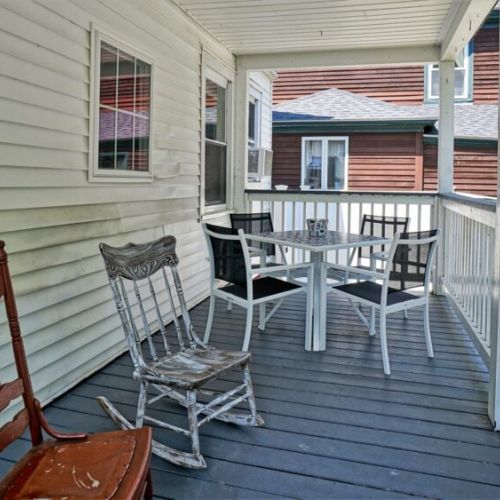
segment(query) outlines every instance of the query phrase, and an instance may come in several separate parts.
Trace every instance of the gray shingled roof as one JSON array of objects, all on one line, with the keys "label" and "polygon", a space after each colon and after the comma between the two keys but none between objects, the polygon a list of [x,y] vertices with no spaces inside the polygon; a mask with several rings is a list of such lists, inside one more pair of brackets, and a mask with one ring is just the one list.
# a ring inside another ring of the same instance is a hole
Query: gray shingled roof
[{"label": "gray shingled roof", "polygon": [[[438,128],[439,108],[437,104],[429,104],[418,106],[396,105],[379,100],[337,89],[332,88],[273,106],[273,122],[300,122],[331,121],[332,123],[361,121],[366,122],[409,120],[436,120],[435,128]],[[493,139],[497,138],[498,123],[497,119],[498,109],[497,105],[474,105],[469,103],[457,104],[455,108],[455,136],[461,138],[470,138]]]}]

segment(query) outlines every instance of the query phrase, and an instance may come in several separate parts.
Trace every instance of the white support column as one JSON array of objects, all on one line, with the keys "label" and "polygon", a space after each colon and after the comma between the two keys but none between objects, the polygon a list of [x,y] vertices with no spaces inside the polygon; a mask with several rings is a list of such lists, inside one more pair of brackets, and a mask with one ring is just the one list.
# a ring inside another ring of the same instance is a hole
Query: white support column
[{"label": "white support column", "polygon": [[[490,376],[488,407],[488,413],[495,430],[500,431],[500,327],[500,320],[499,316],[500,312],[499,304],[500,298],[500,158],[497,158],[498,163],[497,172],[499,173],[497,183],[496,219],[495,236],[494,269],[494,276],[492,282],[492,304],[490,333],[491,337],[491,352],[489,372]],[[500,92],[499,94],[499,112],[500,110]],[[499,125],[500,123],[500,112],[499,114]]]},{"label": "white support column", "polygon": [[440,80],[439,109],[438,159],[438,187],[439,193],[448,193],[453,192],[453,171],[454,149],[454,100],[455,78],[454,61],[441,61],[439,69]]},{"label": "white support column", "polygon": [[248,159],[248,124],[249,80],[249,71],[241,68],[239,63],[234,83],[234,139],[233,143],[234,147],[233,160],[233,208],[240,213],[246,210],[245,191],[247,175]]},{"label": "white support column", "polygon": [[[438,190],[440,194],[444,194],[453,192],[454,137],[454,98],[455,78],[454,61],[441,61],[439,69],[440,80],[439,83],[439,123],[438,146]],[[442,200],[438,199],[437,218],[438,225],[441,230],[441,243],[438,247],[437,255],[436,272],[433,289],[434,293],[441,294],[443,293],[441,282],[444,271],[444,261],[445,257],[444,253],[446,233],[445,212],[442,206]]]}]

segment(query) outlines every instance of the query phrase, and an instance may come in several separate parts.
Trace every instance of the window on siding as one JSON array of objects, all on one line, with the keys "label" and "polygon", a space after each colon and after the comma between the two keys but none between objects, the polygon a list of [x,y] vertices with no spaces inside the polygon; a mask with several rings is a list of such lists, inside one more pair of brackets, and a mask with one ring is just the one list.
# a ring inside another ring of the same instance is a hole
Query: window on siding
[{"label": "window on siding", "polygon": [[259,129],[260,121],[260,100],[251,96],[249,103],[248,126],[248,143],[249,149],[254,149],[260,147],[259,135],[260,127]]},{"label": "window on siding", "polygon": [[227,201],[227,144],[226,121],[226,88],[218,84],[207,78],[205,84],[206,91],[205,100],[205,206],[225,205]]},{"label": "window on siding", "polygon": [[123,176],[131,180],[149,180],[151,176],[151,136],[152,64],[116,43],[104,39],[98,34],[97,72],[98,80],[96,95],[98,103],[97,109],[96,160],[93,173],[96,179],[115,179]]},{"label": "window on siding", "polygon": [[302,185],[308,186],[312,189],[325,190],[347,190],[348,151],[348,137],[304,137],[302,140]]},{"label": "window on siding", "polygon": [[[455,62],[455,100],[469,100],[472,95],[472,58],[470,52],[470,44],[468,44],[461,53]],[[425,84],[427,100],[435,100],[439,98],[439,64],[432,64],[427,66],[426,71],[426,80]]]}]

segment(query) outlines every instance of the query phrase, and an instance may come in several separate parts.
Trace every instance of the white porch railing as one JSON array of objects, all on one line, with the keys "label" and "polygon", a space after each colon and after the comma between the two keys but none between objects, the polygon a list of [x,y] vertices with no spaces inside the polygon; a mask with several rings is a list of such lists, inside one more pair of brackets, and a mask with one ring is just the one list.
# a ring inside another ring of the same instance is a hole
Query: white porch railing
[{"label": "white porch railing", "polygon": [[441,197],[444,233],[444,254],[442,274],[442,284],[475,338],[479,341],[478,346],[484,357],[489,358],[491,345],[491,332],[492,290],[494,270],[495,218],[495,201],[479,200],[461,195],[446,195]]},{"label": "white porch railing", "polygon": [[[306,218],[329,218],[330,229],[348,232],[359,233],[363,214],[369,214],[393,216],[406,216],[410,218],[409,230],[413,231],[430,229],[435,223],[435,207],[437,200],[437,195],[433,193],[411,192],[338,192],[303,191],[273,191],[250,190],[246,192],[248,210],[252,212],[271,212],[275,231],[300,230],[306,228]],[[328,261],[342,264],[347,264],[349,249],[329,252]],[[291,263],[299,263],[305,261],[307,256],[303,250],[291,249],[287,260]]]},{"label": "white porch railing", "polygon": [[[271,212],[276,231],[305,229],[307,218],[329,218],[331,229],[355,233],[359,232],[363,214],[406,216],[410,218],[409,231],[425,230],[438,226],[438,214],[441,210],[440,226],[443,230],[441,244],[442,252],[441,267],[436,270],[444,290],[455,305],[485,360],[489,359],[491,343],[492,280],[494,264],[495,214],[495,205],[493,201],[478,200],[464,195],[453,195],[439,196],[434,193],[412,192],[356,192],[246,191],[248,210],[254,212]],[[328,261],[342,264],[348,263],[349,250],[329,252]],[[299,263],[309,259],[305,252],[295,249],[290,249],[286,259],[291,263]]]}]

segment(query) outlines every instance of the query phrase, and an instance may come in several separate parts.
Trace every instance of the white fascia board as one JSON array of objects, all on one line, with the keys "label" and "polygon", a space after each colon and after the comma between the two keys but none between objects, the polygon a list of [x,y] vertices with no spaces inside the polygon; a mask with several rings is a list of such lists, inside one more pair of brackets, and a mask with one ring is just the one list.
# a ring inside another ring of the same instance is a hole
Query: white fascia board
[{"label": "white fascia board", "polygon": [[237,68],[247,70],[276,70],[306,68],[323,68],[384,65],[425,64],[438,62],[440,55],[440,45],[424,45],[419,46],[351,49],[343,50],[330,50],[255,54],[241,55],[237,56]]},{"label": "white fascia board", "polygon": [[468,0],[461,2],[451,9],[447,19],[443,25],[439,38],[441,45],[441,49],[440,60],[444,61],[449,60],[454,61],[465,46],[469,42],[496,4],[498,0]]}]

